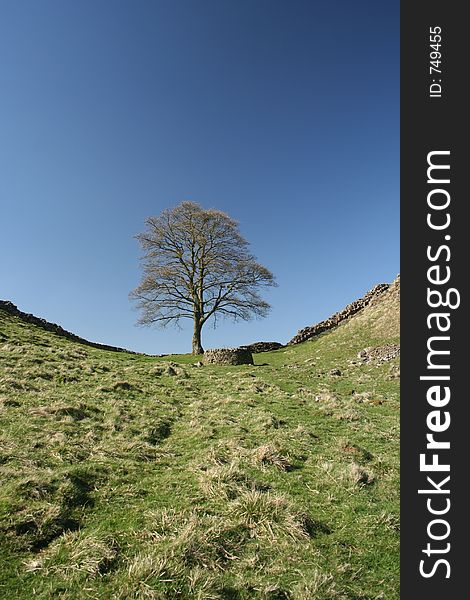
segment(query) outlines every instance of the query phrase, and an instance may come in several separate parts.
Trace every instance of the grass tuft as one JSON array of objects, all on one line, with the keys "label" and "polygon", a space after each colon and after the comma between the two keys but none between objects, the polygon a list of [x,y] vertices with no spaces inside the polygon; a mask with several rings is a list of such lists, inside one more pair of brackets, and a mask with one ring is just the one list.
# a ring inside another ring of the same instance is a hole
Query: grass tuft
[{"label": "grass tuft", "polygon": [[384,362],[359,360],[357,355],[366,348],[387,348],[398,342],[394,296],[386,306],[377,305],[345,324],[306,343],[255,356],[255,366],[197,366],[198,358],[188,355],[153,357],[111,352],[79,345],[0,311],[0,478],[0,584],[4,597],[26,600],[30,598],[190,600],[339,600],[382,597],[398,600],[399,566],[399,358]]}]

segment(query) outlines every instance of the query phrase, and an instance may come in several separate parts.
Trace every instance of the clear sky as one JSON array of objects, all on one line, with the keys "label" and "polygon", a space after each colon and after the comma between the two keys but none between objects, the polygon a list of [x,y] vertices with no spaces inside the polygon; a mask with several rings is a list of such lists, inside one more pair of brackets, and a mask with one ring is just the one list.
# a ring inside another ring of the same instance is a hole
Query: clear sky
[{"label": "clear sky", "polygon": [[150,353],[188,352],[191,346],[191,323],[180,331],[136,327],[137,314],[127,295],[139,282],[139,246],[133,236],[144,229],[144,219],[186,199],[223,210],[237,220],[257,259],[276,275],[279,286],[265,295],[274,308],[266,319],[244,323],[221,322],[215,331],[208,322],[202,338],[205,347],[232,346],[260,340],[288,341],[298,329],[321,320],[381,282],[391,282],[399,270],[399,1],[385,0],[138,0],[2,0],[0,4],[0,297],[87,338]]}]

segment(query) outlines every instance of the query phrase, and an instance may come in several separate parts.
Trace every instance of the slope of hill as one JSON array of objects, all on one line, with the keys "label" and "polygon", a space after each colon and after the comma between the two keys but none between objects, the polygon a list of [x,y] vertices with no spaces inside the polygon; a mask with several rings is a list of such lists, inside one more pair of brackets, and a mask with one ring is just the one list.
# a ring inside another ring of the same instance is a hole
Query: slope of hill
[{"label": "slope of hill", "polygon": [[398,284],[341,325],[306,342],[255,356],[255,366],[196,366],[197,356],[150,357],[89,347],[57,335],[0,309],[0,469],[2,484],[0,491],[0,596],[7,598],[192,599],[272,599],[365,600],[398,598],[399,548],[399,379],[398,357],[383,350],[398,343]]},{"label": "slope of hill", "polygon": [[87,340],[66,330],[59,325],[50,322],[44,319],[39,318],[32,314],[23,312],[15,305],[11,301],[0,300],[0,313],[4,314],[7,313],[14,316],[19,317],[21,321],[32,324],[72,341],[88,346],[104,350],[109,350],[117,352],[125,352],[133,354],[139,354],[120,347],[118,347],[99,343]]}]

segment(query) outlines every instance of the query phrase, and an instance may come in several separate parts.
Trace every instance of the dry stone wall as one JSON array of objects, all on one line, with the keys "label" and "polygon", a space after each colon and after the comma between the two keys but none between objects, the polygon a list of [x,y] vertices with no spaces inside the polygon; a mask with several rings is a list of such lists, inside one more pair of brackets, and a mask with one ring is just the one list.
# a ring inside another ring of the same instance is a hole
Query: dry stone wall
[{"label": "dry stone wall", "polygon": [[258,353],[270,351],[277,350],[284,347],[282,343],[276,342],[256,342],[245,346],[245,347],[253,353]]},{"label": "dry stone wall", "polygon": [[305,341],[319,334],[334,328],[363,309],[389,289],[390,284],[379,284],[367,293],[364,297],[357,300],[346,306],[343,310],[336,313],[327,319],[313,326],[307,327],[299,330],[295,337],[287,343],[290,345],[294,345]]}]

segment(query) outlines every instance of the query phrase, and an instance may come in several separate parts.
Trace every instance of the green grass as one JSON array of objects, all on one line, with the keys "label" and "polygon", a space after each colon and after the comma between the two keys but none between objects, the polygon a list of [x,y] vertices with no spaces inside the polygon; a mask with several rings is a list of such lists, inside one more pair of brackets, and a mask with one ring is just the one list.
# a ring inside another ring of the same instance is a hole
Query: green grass
[{"label": "green grass", "polygon": [[2,484],[0,490],[0,596],[5,598],[190,599],[391,600],[399,598],[399,400],[397,359],[384,364],[353,362],[361,349],[397,341],[394,328],[375,327],[379,317],[373,312],[301,345],[255,356],[255,366],[223,367],[194,365],[200,359],[187,355],[158,358],[104,351],[73,343],[0,312],[0,467]]}]

